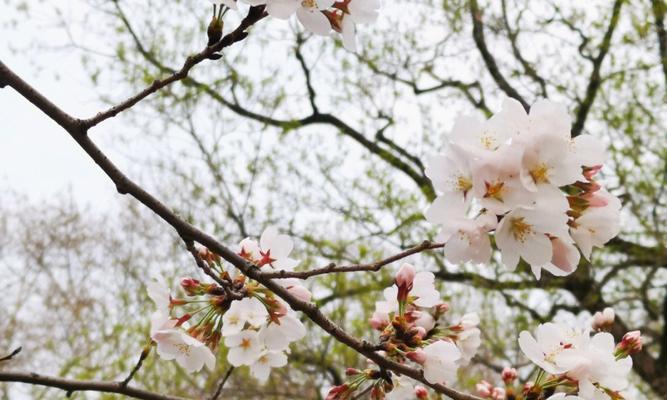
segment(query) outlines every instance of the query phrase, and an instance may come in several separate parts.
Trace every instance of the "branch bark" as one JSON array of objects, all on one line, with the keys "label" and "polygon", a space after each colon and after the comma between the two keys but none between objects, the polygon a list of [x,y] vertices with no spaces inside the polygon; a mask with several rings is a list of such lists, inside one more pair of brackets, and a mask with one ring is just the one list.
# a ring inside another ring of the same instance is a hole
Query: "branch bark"
[{"label": "branch bark", "polygon": [[170,396],[144,390],[125,385],[121,382],[99,381],[89,381],[73,380],[56,377],[41,375],[34,373],[7,371],[0,371],[0,382],[18,382],[35,385],[58,388],[70,393],[81,391],[90,391],[121,394],[133,398],[147,400],[186,400],[186,398]]}]

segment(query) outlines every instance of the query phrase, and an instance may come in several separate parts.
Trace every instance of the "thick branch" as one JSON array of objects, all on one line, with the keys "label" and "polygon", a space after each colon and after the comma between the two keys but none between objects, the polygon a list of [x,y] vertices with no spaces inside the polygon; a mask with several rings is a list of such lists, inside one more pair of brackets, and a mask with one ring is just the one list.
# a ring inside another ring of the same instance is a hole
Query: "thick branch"
[{"label": "thick branch", "polygon": [[484,35],[484,27],[480,10],[478,5],[477,0],[470,0],[470,7],[473,26],[473,38],[478,49],[489,72],[500,89],[510,97],[515,99],[520,102],[526,111],[530,110],[530,106],[516,90],[508,82],[500,71],[497,63],[494,57],[489,50]]},{"label": "thick branch", "polygon": [[620,13],[624,0],[616,0],[614,4],[611,17],[606,32],[600,45],[598,54],[593,60],[593,69],[590,76],[586,90],[585,96],[578,109],[572,129],[572,137],[575,137],[582,133],[586,120],[602,82],[600,74],[601,66],[610,48],[611,40],[619,19]]},{"label": "thick branch", "polygon": [[667,86],[667,32],[665,28],[665,15],[667,12],[667,6],[664,0],[652,0],[652,10],[654,17],[657,37],[658,38],[660,58],[662,66],[666,88]]},{"label": "thick branch", "polygon": [[124,385],[120,382],[94,381],[81,381],[41,375],[33,373],[6,371],[0,371],[0,382],[20,382],[28,384],[52,387],[61,389],[67,391],[68,393],[80,391],[89,391],[121,394],[132,398],[148,400],[184,400],[185,398],[164,395],[132,387]]}]

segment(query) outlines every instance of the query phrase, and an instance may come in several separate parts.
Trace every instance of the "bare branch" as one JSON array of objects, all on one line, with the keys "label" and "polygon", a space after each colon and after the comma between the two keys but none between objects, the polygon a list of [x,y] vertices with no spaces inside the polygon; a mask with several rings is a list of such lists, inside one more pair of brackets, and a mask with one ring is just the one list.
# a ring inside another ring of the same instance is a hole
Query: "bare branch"
[{"label": "bare branch", "polygon": [[215,392],[211,397],[210,400],[217,400],[221,393],[227,380],[228,380],[235,368],[234,366],[230,366],[225,375],[219,384]]},{"label": "bare branch", "polygon": [[267,272],[261,273],[261,277],[269,279],[276,278],[289,278],[306,279],[315,276],[332,273],[340,273],[364,271],[377,271],[389,264],[407,257],[414,254],[427,250],[435,249],[444,247],[444,243],[432,243],[429,241],[425,241],[419,245],[415,246],[395,255],[373,263],[342,266],[337,266],[333,263],[321,268],[304,271],[288,271],[282,270],[274,272]]},{"label": "bare branch", "polygon": [[185,62],[181,68],[165,78],[156,80],[149,86],[135,95],[118,104],[113,106],[107,110],[99,113],[93,117],[82,121],[82,126],[86,129],[90,128],[109,118],[116,116],[117,114],[130,108],[140,101],[164,87],[174,82],[184,79],[192,68],[224,48],[229,46],[246,38],[248,34],[246,30],[267,15],[264,10],[264,6],[251,7],[247,15],[235,30],[225,36],[215,44],[207,47],[198,53],[187,58]]},{"label": "bare branch", "polygon": [[572,128],[572,137],[575,137],[582,133],[588,114],[591,109],[601,83],[600,68],[610,48],[611,40],[619,19],[620,13],[624,0],[616,0],[614,4],[610,21],[602,41],[600,45],[598,54],[593,60],[593,69],[590,76],[586,90],[585,96],[578,109],[576,115]]},{"label": "bare branch", "polygon": [[164,395],[124,385],[120,382],[96,381],[87,381],[73,380],[56,377],[41,375],[33,373],[6,371],[0,371],[0,382],[20,382],[28,384],[58,388],[70,393],[80,391],[91,391],[109,393],[115,393],[138,399],[149,400],[184,400],[186,398]]},{"label": "bare branch", "polygon": [[484,35],[484,27],[481,12],[478,5],[477,0],[470,0],[470,8],[473,26],[473,38],[477,47],[481,54],[484,62],[489,72],[500,89],[510,97],[520,102],[526,111],[530,110],[530,106],[516,90],[507,81],[499,69],[496,60],[489,50]]},{"label": "bare branch", "polygon": [[11,353],[4,357],[0,358],[0,362],[8,361],[12,359],[21,352],[22,348],[23,347],[19,347],[15,349],[11,352]]}]

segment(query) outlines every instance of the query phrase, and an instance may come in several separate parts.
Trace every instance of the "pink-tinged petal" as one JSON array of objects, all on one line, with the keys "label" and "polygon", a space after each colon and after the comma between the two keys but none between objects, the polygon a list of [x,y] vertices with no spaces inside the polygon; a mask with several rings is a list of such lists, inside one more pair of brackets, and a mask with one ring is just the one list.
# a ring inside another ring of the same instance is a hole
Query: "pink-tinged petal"
[{"label": "pink-tinged petal", "polygon": [[274,0],[267,3],[266,10],[268,14],[275,18],[283,19],[287,19],[297,12],[301,4],[300,0]]},{"label": "pink-tinged petal", "polygon": [[310,11],[300,7],[297,11],[297,16],[299,20],[304,27],[311,32],[315,34],[324,36],[328,35],[331,31],[331,25],[329,20],[325,15],[318,11]]}]

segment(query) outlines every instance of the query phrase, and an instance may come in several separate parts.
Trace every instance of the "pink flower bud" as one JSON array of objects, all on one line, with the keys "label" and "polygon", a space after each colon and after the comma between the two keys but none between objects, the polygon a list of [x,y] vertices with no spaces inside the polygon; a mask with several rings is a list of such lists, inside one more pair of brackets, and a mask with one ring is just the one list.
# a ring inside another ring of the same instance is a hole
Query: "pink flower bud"
[{"label": "pink flower bud", "polygon": [[424,328],[420,326],[416,326],[414,329],[415,329],[415,337],[416,335],[419,339],[423,339],[426,335],[427,333],[426,330]]},{"label": "pink flower bud", "polygon": [[494,387],[491,393],[491,398],[494,400],[505,400],[506,394],[505,389],[500,387]]},{"label": "pink flower bud", "polygon": [[302,301],[306,302],[310,302],[311,298],[312,298],[312,294],[306,287],[299,285],[292,285],[294,286],[289,286],[287,289],[290,294]]},{"label": "pink flower bud", "polygon": [[346,376],[352,376],[357,375],[361,373],[361,371],[355,368],[354,368],[348,367],[350,368],[346,368],[345,373]]},{"label": "pink flower bud", "polygon": [[421,386],[415,386],[415,396],[419,399],[427,399],[428,397],[428,393],[427,389]]},{"label": "pink flower bud", "polygon": [[189,296],[193,296],[202,293],[198,293],[202,290],[200,290],[200,283],[201,282],[196,279],[188,277],[184,278],[182,278],[180,284],[183,289]]},{"label": "pink flower bud", "polygon": [[335,386],[330,389],[325,400],[335,400],[344,398],[343,395],[348,391],[349,387],[346,383],[341,385]]},{"label": "pink flower bud", "polygon": [[613,325],[615,317],[614,309],[607,307],[601,312],[597,312],[593,315],[593,319],[591,325],[593,330],[600,331],[605,330],[609,330]]},{"label": "pink flower bud", "polygon": [[582,198],[586,200],[588,202],[588,206],[591,207],[603,207],[607,206],[609,202],[608,201],[605,197],[601,196],[596,193],[589,193],[582,196]]},{"label": "pink flower bud", "polygon": [[407,294],[412,288],[413,283],[416,273],[415,268],[411,265],[406,263],[401,266],[395,278],[395,282],[399,289],[399,293],[403,289]]},{"label": "pink flower bud", "polygon": [[637,353],[641,351],[643,346],[642,341],[641,333],[638,329],[627,333],[624,335],[621,341],[617,346],[617,350],[620,354],[629,355]]},{"label": "pink flower bud", "polygon": [[490,397],[492,394],[494,387],[488,382],[484,380],[483,380],[476,384],[476,389],[478,393],[481,397]]},{"label": "pink flower bud", "polygon": [[502,377],[503,381],[507,384],[511,384],[513,381],[517,379],[518,375],[516,368],[506,367],[502,370]]},{"label": "pink flower bud", "polygon": [[448,303],[443,303],[438,305],[437,304],[436,309],[437,313],[442,314],[443,314],[449,311],[450,307]]},{"label": "pink flower bud", "polygon": [[410,360],[419,364],[423,364],[426,360],[426,354],[420,349],[418,349],[418,350],[406,353],[406,357]]},{"label": "pink flower bud", "polygon": [[583,176],[588,180],[592,180],[595,175],[601,170],[602,166],[603,165],[594,165],[596,166],[589,167],[585,167],[583,172]]}]

